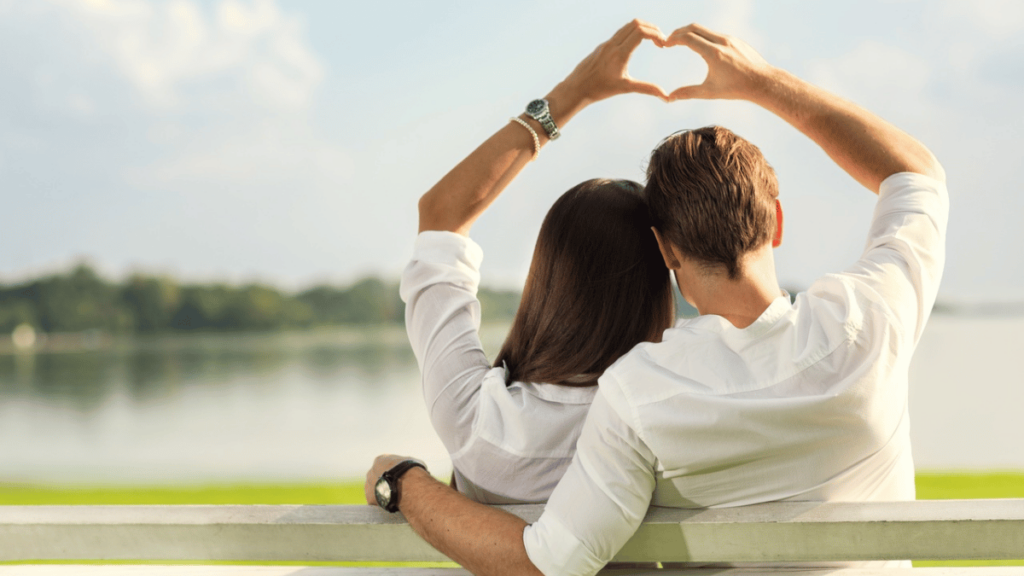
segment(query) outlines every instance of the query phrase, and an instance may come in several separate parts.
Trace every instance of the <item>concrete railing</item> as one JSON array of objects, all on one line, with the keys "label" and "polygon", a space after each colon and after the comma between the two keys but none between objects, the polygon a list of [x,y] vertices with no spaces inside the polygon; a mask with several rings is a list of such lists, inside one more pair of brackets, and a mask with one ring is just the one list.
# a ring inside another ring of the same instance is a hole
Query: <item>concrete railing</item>
[{"label": "concrete railing", "polygon": [[[413,532],[400,514],[392,515],[370,506],[0,506],[0,561],[165,561],[199,563],[213,561],[269,562],[376,561],[447,561]],[[639,530],[615,558],[620,562],[819,562],[870,560],[979,560],[1024,559],[1024,499],[998,500],[946,500],[882,503],[839,503],[779,502],[738,508],[688,510],[653,507]],[[54,565],[0,565],[0,576],[62,574],[208,574],[212,576],[245,574],[323,576],[362,574],[462,574],[458,569],[261,566],[59,566]],[[832,569],[799,573],[851,576],[914,574],[924,576],[977,574],[991,576],[1024,575],[1024,567],[940,568],[906,570]],[[503,506],[529,522],[539,517],[542,506]],[[689,574],[781,574],[781,569],[751,569],[734,571],[685,571]],[[605,572],[639,574],[643,570]]]}]

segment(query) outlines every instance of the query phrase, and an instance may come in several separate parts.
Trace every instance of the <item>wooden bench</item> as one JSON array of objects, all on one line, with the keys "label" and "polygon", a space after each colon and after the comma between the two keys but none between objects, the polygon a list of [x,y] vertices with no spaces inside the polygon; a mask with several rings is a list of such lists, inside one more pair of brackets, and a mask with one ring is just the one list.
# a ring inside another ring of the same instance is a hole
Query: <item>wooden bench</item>
[{"label": "wooden bench", "polygon": [[[413,532],[400,514],[392,515],[370,506],[304,506],[0,506],[0,561],[23,561],[37,564],[0,565],[0,576],[65,574],[134,576],[178,574],[220,576],[254,575],[349,576],[366,574],[458,576],[467,572],[456,568],[394,568],[266,566],[51,565],[39,561],[143,561],[200,563],[214,561],[274,562],[373,561],[447,561]],[[1024,499],[924,501],[885,503],[772,503],[738,508],[687,510],[653,507],[639,530],[615,558],[622,562],[811,562],[913,559],[917,560],[1024,559]],[[792,571],[773,569],[689,570],[605,570],[607,574],[779,575],[889,576],[1022,576],[1024,567],[971,567],[882,570],[853,568]],[[503,507],[530,522],[542,512],[541,505]]]}]

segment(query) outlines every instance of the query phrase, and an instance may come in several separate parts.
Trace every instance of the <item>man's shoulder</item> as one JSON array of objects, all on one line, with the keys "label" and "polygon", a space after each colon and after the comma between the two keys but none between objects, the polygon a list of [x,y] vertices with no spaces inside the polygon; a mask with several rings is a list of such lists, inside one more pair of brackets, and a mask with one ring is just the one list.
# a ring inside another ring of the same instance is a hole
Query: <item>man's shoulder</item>
[{"label": "man's shoulder", "polygon": [[885,323],[885,304],[878,295],[865,290],[856,281],[841,274],[830,274],[819,279],[807,290],[798,294],[792,304],[787,297],[777,300],[755,324],[745,329],[737,329],[719,316],[704,316],[683,321],[665,332],[661,342],[639,344],[613,364],[606,372],[601,382],[624,389],[622,395],[634,405],[653,403],[679,395],[725,395],[751,392],[769,387],[808,367],[808,362],[820,360],[846,343],[853,342],[866,324]]},{"label": "man's shoulder", "polygon": [[716,333],[713,319],[699,317],[690,319],[681,319],[671,328],[665,331],[660,342],[641,342],[621,357],[606,370],[600,381],[601,389],[612,388],[629,404],[640,405],[658,401],[673,395],[684,393],[697,384],[687,366],[695,364],[716,364],[716,360],[707,357],[703,352],[714,347],[721,336]]}]

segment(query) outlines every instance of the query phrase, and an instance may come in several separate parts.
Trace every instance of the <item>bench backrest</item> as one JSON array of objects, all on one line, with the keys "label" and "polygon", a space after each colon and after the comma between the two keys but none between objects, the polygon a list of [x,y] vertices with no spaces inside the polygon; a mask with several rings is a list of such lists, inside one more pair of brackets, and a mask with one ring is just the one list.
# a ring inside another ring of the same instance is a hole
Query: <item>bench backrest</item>
[{"label": "bench backrest", "polygon": [[[443,561],[447,559],[420,539],[399,514],[392,515],[370,506],[305,506],[0,506],[0,561],[49,559],[62,560],[409,561]],[[698,562],[819,561],[919,559],[1024,559],[1024,499],[962,500],[879,503],[826,503],[796,502],[774,503],[737,508],[686,510],[653,507],[640,528],[615,559],[622,561],[694,561]],[[540,516],[542,506],[503,506],[529,522]]]}]

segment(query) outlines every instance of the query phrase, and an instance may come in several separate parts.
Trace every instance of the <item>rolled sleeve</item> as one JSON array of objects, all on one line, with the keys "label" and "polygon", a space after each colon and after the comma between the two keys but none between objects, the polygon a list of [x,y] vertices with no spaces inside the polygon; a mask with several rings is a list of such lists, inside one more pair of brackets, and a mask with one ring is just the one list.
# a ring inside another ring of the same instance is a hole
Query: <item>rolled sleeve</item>
[{"label": "rolled sleeve", "polygon": [[530,560],[546,575],[593,575],[610,561],[635,532],[647,512],[655,485],[654,456],[647,446],[611,406],[604,392],[604,381],[595,398],[577,446],[577,452],[571,465],[552,495],[540,520],[524,529],[524,543]]},{"label": "rolled sleeve", "polygon": [[415,241],[413,258],[403,273],[400,291],[401,299],[408,304],[414,299],[415,295],[431,285],[442,283],[458,286],[475,294],[481,281],[479,269],[483,258],[483,252],[479,245],[469,238],[455,233],[442,231],[427,231],[419,234]]},{"label": "rolled sleeve", "polygon": [[898,173],[887,178],[881,185],[864,254],[858,262],[844,273],[860,282],[878,296],[877,300],[885,303],[903,332],[918,340],[936,299],[945,261],[945,242],[949,211],[949,199],[945,184],[923,175],[912,173]]}]

